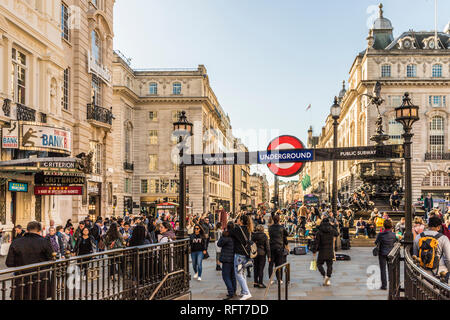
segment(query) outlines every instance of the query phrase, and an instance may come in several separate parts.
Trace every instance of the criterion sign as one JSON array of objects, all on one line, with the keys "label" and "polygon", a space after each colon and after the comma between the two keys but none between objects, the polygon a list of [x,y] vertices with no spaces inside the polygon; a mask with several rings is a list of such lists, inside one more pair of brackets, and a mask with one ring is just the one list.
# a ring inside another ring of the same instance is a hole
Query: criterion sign
[{"label": "criterion sign", "polygon": [[298,138],[288,135],[284,135],[273,140],[269,145],[266,152],[258,152],[258,163],[267,163],[269,169],[276,175],[282,177],[291,177],[300,173],[304,166],[304,161],[312,161],[314,158],[314,154],[313,150],[305,150],[302,142]]}]

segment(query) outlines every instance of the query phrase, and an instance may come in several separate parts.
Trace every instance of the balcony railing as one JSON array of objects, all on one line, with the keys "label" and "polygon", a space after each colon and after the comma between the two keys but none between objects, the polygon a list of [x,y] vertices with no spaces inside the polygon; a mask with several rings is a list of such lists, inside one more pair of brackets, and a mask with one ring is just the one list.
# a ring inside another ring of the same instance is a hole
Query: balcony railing
[{"label": "balcony railing", "polygon": [[425,159],[426,161],[439,160],[450,160],[450,153],[426,153],[425,155]]},{"label": "balcony railing", "polygon": [[94,254],[31,265],[0,271],[0,300],[127,300],[172,299],[189,294],[189,240],[182,240],[164,244],[156,244],[137,247],[99,252]]},{"label": "balcony railing", "polygon": [[103,123],[111,126],[112,125],[112,121],[114,118],[111,107],[108,111],[108,109],[98,106],[92,104],[88,104],[87,107],[87,120],[91,120]]},{"label": "balcony railing", "polygon": [[20,121],[28,121],[35,122],[36,120],[36,112],[35,110],[18,103],[17,104],[17,120]]},{"label": "balcony railing", "polygon": [[134,164],[132,163],[124,162],[124,170],[129,171],[134,171]]}]

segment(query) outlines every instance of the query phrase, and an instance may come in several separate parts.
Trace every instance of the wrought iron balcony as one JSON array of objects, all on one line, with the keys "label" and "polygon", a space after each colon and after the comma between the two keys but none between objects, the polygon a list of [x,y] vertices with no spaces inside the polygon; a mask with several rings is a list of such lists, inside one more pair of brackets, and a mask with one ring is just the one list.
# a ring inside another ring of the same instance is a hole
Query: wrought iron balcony
[{"label": "wrought iron balcony", "polygon": [[108,109],[92,104],[88,104],[87,107],[87,118],[88,122],[89,120],[102,123],[110,126],[112,125],[112,121],[114,118],[111,107],[108,111]]},{"label": "wrought iron balcony", "polygon": [[28,121],[35,122],[36,120],[36,112],[35,110],[18,103],[17,104],[17,120],[20,121]]},{"label": "wrought iron balcony", "polygon": [[425,156],[425,161],[440,160],[450,160],[450,153],[426,153]]},{"label": "wrought iron balcony", "polygon": [[124,170],[129,171],[134,171],[134,164],[132,163],[124,162]]}]

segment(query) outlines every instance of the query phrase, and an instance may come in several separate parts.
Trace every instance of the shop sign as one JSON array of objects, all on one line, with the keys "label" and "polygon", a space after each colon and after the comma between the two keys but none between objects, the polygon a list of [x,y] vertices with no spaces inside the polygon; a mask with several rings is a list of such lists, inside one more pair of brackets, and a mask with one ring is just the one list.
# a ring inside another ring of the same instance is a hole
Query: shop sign
[{"label": "shop sign", "polygon": [[2,131],[2,148],[5,149],[18,149],[19,147],[19,126],[17,121],[12,121],[11,123],[11,127],[9,128],[3,128]]},{"label": "shop sign", "polygon": [[13,192],[22,192],[27,193],[28,191],[28,183],[10,182],[8,184],[8,191]]},{"label": "shop sign", "polygon": [[64,196],[62,195],[73,196],[77,196],[82,195],[83,187],[79,186],[69,187],[40,187],[36,186],[34,189],[34,194],[43,196],[47,195]]},{"label": "shop sign", "polygon": [[40,173],[42,174],[36,174],[35,177],[35,184],[38,185],[48,185],[57,186],[55,185],[61,186],[61,185],[65,186],[74,185],[84,185],[86,181],[85,177],[81,176],[73,175],[47,175]]},{"label": "shop sign", "polygon": [[71,132],[68,130],[58,128],[53,126],[42,124],[22,124],[21,143],[20,149],[26,150],[49,151],[65,153],[70,153],[72,148],[71,143]]},{"label": "shop sign", "polygon": [[103,66],[97,64],[94,58],[91,54],[90,51],[87,51],[88,59],[88,72],[96,75],[99,77],[109,85],[111,83],[111,79],[112,79],[111,73],[107,67]]},{"label": "shop sign", "polygon": [[43,168],[56,169],[76,169],[77,167],[77,162],[73,161],[46,161],[48,162],[43,162],[39,165]]}]

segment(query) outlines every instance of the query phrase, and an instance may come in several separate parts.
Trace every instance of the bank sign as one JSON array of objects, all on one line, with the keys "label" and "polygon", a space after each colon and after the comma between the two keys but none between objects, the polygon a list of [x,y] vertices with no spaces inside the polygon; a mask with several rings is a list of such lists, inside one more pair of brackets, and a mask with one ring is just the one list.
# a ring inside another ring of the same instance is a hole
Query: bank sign
[{"label": "bank sign", "polygon": [[43,124],[23,124],[22,127],[21,140],[21,144],[20,148],[26,150],[49,151],[64,153],[70,153],[72,148],[71,133],[70,131]]},{"label": "bank sign", "polygon": [[18,149],[19,147],[19,125],[17,121],[12,121],[10,127],[11,128],[3,128],[2,131],[2,148],[5,149]]}]

